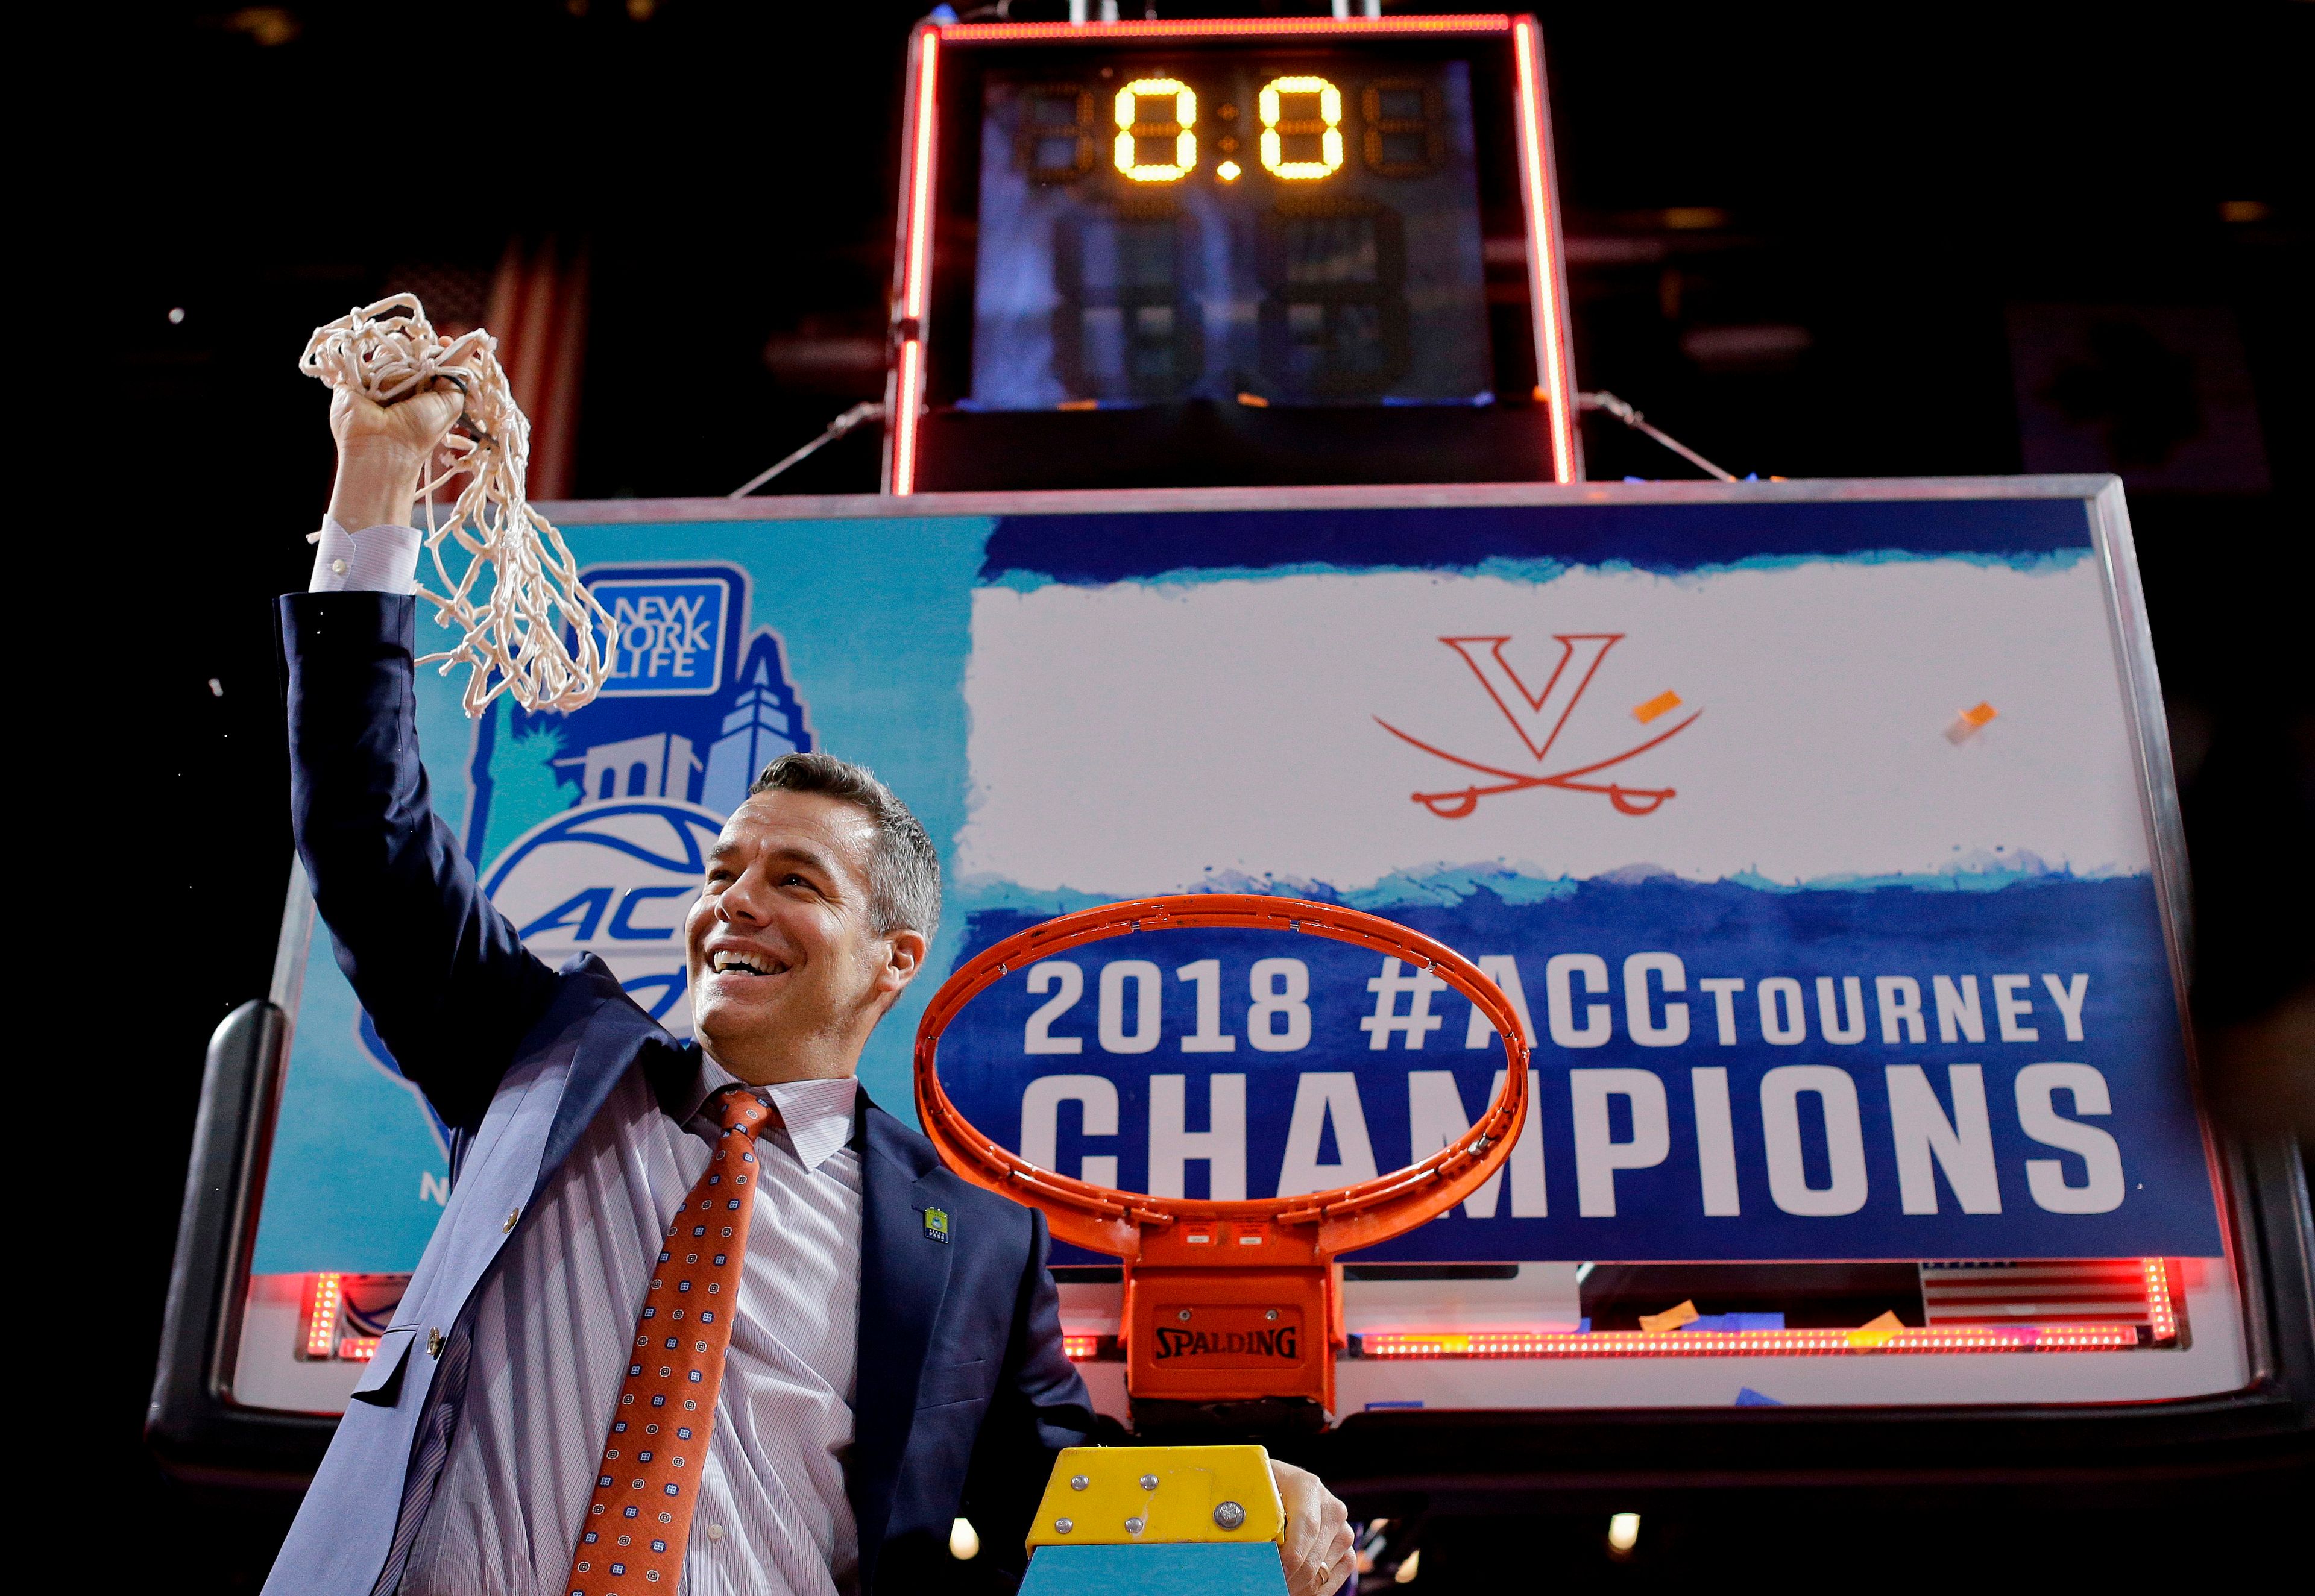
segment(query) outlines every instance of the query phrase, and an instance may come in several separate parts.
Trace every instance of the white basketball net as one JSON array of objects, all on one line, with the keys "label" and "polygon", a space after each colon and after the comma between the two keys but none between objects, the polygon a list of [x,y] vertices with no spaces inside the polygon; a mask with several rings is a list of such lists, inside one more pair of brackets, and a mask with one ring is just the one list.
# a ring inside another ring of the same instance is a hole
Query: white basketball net
[{"label": "white basketball net", "polygon": [[[610,668],[597,635],[614,635],[613,619],[588,590],[559,531],[524,499],[530,427],[513,398],[492,338],[479,330],[446,341],[431,326],[415,296],[400,293],[358,309],[315,332],[300,360],[300,369],[334,388],[347,388],[385,405],[425,390],[438,376],[463,389],[466,433],[455,430],[445,439],[420,488],[428,511],[425,539],[442,592],[418,585],[416,594],[438,607],[437,621],[464,634],[456,648],[420,658],[448,674],[462,662],[471,668],[462,698],[467,717],[476,717],[503,691],[528,710],[575,710],[593,700]],[[463,474],[466,479],[446,523],[435,523],[434,490]],[[444,559],[443,545],[453,538],[471,557],[455,579]],[[475,597],[485,568],[494,574],[483,597]]]}]

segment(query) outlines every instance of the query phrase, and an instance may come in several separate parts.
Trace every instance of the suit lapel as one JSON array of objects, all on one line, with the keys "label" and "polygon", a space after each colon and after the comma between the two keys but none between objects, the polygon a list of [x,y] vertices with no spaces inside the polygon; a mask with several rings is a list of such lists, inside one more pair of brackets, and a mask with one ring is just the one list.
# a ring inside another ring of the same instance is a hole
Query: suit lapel
[{"label": "suit lapel", "polygon": [[854,1443],[848,1482],[861,1549],[861,1586],[870,1590],[876,1551],[882,1540],[914,1414],[920,1377],[949,1277],[953,1246],[933,1240],[927,1233],[924,1209],[940,1205],[940,1194],[927,1188],[940,1167],[928,1145],[914,1145],[893,1119],[868,1101],[861,1093],[863,1190],[862,1266]]}]

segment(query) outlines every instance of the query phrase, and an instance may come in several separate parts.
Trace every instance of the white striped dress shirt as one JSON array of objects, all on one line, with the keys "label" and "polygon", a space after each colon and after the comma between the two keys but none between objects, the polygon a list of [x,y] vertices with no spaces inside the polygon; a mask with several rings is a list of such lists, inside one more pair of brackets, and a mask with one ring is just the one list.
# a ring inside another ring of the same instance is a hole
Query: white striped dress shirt
[{"label": "white striped dress shirt", "polygon": [[[736,1079],[704,1056],[687,1103],[664,1106],[638,1068],[620,1083],[537,1200],[484,1286],[473,1315],[466,1384],[441,1475],[398,1588],[403,1596],[562,1596],[654,1259],[678,1208],[705,1169],[721,1127],[700,1105]],[[862,1168],[850,1145],[856,1083],[849,1079],[797,1082],[758,1089],[780,1111],[785,1127],[763,1139],[738,1305],[679,1596],[832,1596],[856,1589],[859,1549],[844,1473],[853,1439],[862,1225]],[[351,533],[324,519],[309,590],[410,592],[421,545],[413,528],[385,525]]]},{"label": "white striped dress shirt", "polygon": [[[560,1596],[583,1519],[649,1278],[668,1225],[708,1163],[719,1124],[696,1106],[732,1078],[705,1058],[691,1112],[680,1126],[636,1069],[621,1083],[538,1200],[484,1288],[471,1321],[471,1369],[441,1478],[400,1587],[404,1596]],[[829,1596],[854,1589],[858,1549],[843,1470],[853,1436],[862,1200],[860,1159],[851,1146],[854,1081],[791,1083],[760,1089],[781,1112],[785,1129],[765,1138],[736,1315],[680,1587],[687,1596]]]}]

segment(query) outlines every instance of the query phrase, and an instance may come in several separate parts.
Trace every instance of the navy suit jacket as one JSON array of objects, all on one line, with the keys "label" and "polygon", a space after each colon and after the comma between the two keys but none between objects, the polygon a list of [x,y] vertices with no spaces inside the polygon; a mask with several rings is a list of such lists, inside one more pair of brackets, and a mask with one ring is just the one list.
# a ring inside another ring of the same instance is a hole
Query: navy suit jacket
[{"label": "navy suit jacket", "polygon": [[[452,1186],[446,1210],[319,1471],[269,1580],[268,1592],[370,1596],[404,1513],[423,1514],[433,1487],[419,1442],[455,1423],[455,1394],[435,1388],[439,1350],[457,1330],[533,1201],[629,1069],[658,1080],[689,1075],[696,1051],[661,1030],[591,955],[552,971],[523,948],[513,928],[484,898],[456,838],[432,811],[414,733],[412,598],[351,592],[282,598],[297,842],[340,962],[390,1050],[453,1130]],[[1018,1571],[1024,1535],[1057,1449],[1083,1442],[1097,1423],[1062,1344],[1043,1216],[960,1180],[940,1165],[930,1142],[863,1097],[857,1129],[864,1202],[855,1441],[846,1469],[865,1592],[935,1589],[959,1569],[945,1549],[954,1517],[973,1520],[990,1563]],[[928,1237],[921,1212],[933,1206],[951,1215],[947,1245]]]}]

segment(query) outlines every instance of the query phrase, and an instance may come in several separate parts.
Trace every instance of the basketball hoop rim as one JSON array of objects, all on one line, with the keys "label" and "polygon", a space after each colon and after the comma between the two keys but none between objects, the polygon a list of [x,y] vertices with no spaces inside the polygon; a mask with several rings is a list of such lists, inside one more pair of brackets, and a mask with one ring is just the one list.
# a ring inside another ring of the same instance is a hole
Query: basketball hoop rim
[{"label": "basketball hoop rim", "polygon": [[[937,989],[920,1019],[913,1051],[917,1104],[924,1129],[949,1167],[973,1183],[1045,1210],[1057,1237],[1122,1256],[1132,1256],[1142,1229],[1206,1221],[1318,1227],[1317,1249],[1326,1255],[1374,1245],[1414,1228],[1468,1194],[1506,1161],[1528,1108],[1529,1048],[1518,1015],[1496,984],[1469,960],[1431,937],[1379,916],[1335,905],[1259,894],[1177,894],[1128,900],[1063,915],[1004,939],[963,963]],[[962,1007],[1016,969],[1090,944],[1140,932],[1198,928],[1253,929],[1320,936],[1398,958],[1429,971],[1478,1006],[1493,1024],[1506,1056],[1503,1086],[1465,1135],[1427,1158],[1388,1175],[1332,1190],[1257,1200],[1220,1201],[1164,1198],[1093,1184],[1031,1164],[974,1128],[949,1099],[937,1077],[939,1039]]]}]

